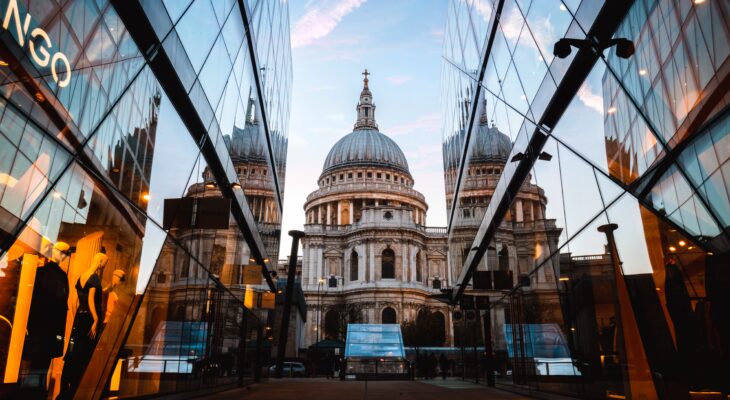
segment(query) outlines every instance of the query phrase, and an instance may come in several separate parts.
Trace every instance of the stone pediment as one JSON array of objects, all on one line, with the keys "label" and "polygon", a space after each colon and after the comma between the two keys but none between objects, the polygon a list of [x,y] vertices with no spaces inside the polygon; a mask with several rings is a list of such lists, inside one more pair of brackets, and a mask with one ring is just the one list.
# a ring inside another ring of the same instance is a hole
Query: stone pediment
[{"label": "stone pediment", "polygon": [[323,253],[325,257],[338,257],[342,255],[342,251],[339,247],[335,248],[333,247],[329,247],[324,249]]}]

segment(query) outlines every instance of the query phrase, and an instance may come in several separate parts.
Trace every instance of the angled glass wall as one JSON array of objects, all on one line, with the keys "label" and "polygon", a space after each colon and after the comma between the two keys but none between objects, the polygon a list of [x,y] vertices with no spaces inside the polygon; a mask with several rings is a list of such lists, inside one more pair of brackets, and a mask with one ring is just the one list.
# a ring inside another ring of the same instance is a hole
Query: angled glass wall
[{"label": "angled glass wall", "polygon": [[[444,92],[450,94],[445,108],[444,157],[448,199],[455,199],[449,230],[453,302],[458,302],[462,293],[489,298],[489,310],[481,311],[484,333],[490,338],[485,363],[495,371],[497,385],[522,392],[548,392],[584,398],[692,398],[710,394],[727,395],[728,357],[730,353],[730,328],[724,315],[730,312],[728,261],[728,180],[723,178],[727,159],[728,101],[730,10],[723,2],[617,1],[453,1],[448,24],[459,26],[445,43]],[[560,38],[584,39],[588,36],[603,44],[612,39],[630,39],[635,51],[627,57],[614,46],[600,52],[574,46],[564,59],[553,56],[553,47]],[[480,35],[482,53],[474,71],[466,67],[462,37]],[[507,288],[481,284],[477,277],[509,270],[513,278]],[[489,11],[485,30],[463,23],[464,15],[478,16],[481,10]],[[462,91],[455,82],[468,82]]]},{"label": "angled glass wall", "polygon": [[[85,1],[44,2],[7,0],[0,3],[5,22],[0,37],[0,398],[94,398],[150,396],[251,381],[270,347],[269,311],[243,304],[245,292],[276,290],[266,265],[277,257],[280,230],[291,79],[287,2],[147,1]],[[244,285],[243,265],[264,264],[260,285]],[[261,58],[273,72],[263,77]]]}]

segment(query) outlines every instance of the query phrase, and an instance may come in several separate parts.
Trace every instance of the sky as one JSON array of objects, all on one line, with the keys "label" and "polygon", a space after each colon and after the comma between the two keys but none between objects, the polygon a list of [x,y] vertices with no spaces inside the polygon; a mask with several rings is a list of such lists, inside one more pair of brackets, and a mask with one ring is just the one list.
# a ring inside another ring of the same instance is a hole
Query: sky
[{"label": "sky", "polygon": [[[331,147],[352,130],[356,114],[355,108],[362,88],[362,71],[367,67],[380,131],[394,139],[405,153],[417,189],[424,194],[429,205],[427,226],[447,226],[443,175],[441,103],[442,50],[448,5],[448,0],[290,0],[289,4],[294,77],[281,244],[279,258],[284,260],[290,253],[291,241],[287,231],[302,228],[305,218],[302,208],[307,195],[316,189],[323,162]],[[630,229],[641,220],[637,201],[626,195],[586,229],[581,229],[608,204],[622,194],[623,190],[596,173],[577,155],[550,140],[546,149],[556,156],[553,162],[537,162],[530,179],[543,189],[548,200],[546,214],[562,231],[561,245],[569,237],[575,236],[564,250],[579,255],[604,253],[605,237],[594,229],[601,223],[619,222],[625,228],[617,239],[622,258],[632,261],[623,266],[627,274],[651,271],[642,229]],[[571,144],[572,149],[588,160],[600,171],[607,171],[605,147],[602,83],[605,78],[605,64],[598,62],[551,134]],[[543,63],[543,55],[552,59],[551,44],[560,38],[570,24],[570,15],[563,3],[537,2],[529,13],[533,19],[535,42],[519,40],[522,21],[509,9],[501,27],[507,40],[518,43],[514,55],[524,85],[537,87],[545,70],[532,77],[540,69],[531,65]],[[500,130],[515,140],[523,119],[513,111],[499,113],[492,97],[488,110]],[[504,85],[503,96],[509,101],[518,102],[520,86]]]},{"label": "sky", "polygon": [[416,189],[424,194],[429,205],[427,224],[431,226],[446,226],[445,194],[443,178],[440,89],[443,33],[446,20],[447,0],[289,0],[294,78],[284,199],[283,227],[279,258],[284,260],[290,253],[291,242],[287,232],[293,229],[303,229],[305,218],[303,207],[307,195],[317,189],[317,182],[327,153],[338,140],[352,131],[356,116],[356,107],[363,84],[362,72],[366,67],[370,73],[369,82],[376,108],[375,117],[381,131],[397,142],[406,156]]}]

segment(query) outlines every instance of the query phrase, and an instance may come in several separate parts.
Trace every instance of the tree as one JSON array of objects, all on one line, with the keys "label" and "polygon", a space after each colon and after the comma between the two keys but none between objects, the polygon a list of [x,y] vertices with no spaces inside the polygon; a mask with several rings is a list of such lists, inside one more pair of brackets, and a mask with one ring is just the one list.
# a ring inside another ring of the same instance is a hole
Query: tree
[{"label": "tree", "polygon": [[404,343],[408,347],[438,347],[443,346],[445,339],[445,325],[443,321],[443,317],[438,315],[438,312],[433,312],[426,308],[419,311],[415,321],[408,321],[402,324],[401,327]]}]

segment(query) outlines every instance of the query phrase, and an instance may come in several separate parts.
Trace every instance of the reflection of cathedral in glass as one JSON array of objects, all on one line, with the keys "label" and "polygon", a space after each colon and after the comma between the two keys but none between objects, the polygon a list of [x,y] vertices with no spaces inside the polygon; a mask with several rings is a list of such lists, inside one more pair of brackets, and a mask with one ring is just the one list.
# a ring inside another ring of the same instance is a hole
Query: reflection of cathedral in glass
[{"label": "reflection of cathedral in glass", "polygon": [[[492,297],[501,297],[500,289],[509,289],[518,284],[520,276],[529,274],[534,268],[545,260],[557,249],[561,228],[557,227],[554,219],[545,218],[545,209],[548,200],[542,188],[530,181],[529,177],[521,187],[505,219],[498,228],[493,240],[477,268],[473,282],[480,279],[480,272],[495,271],[493,291],[488,294]],[[501,175],[509,159],[512,143],[509,137],[500,131],[496,125],[488,120],[486,100],[481,105],[481,115],[476,136],[471,139],[471,148],[459,193],[449,241],[451,276],[458,277],[466,259],[472,249],[472,245]],[[550,305],[541,311],[546,322],[554,318],[551,313],[559,312],[558,295],[555,287],[559,273],[559,260],[555,257],[548,261],[553,267],[540,269],[538,273],[531,275],[529,284],[524,289],[529,302],[546,302]],[[459,154],[465,139],[462,129],[460,134],[451,136],[443,143],[447,210],[451,209],[454,199],[454,190],[458,172],[459,160],[449,154]],[[492,317],[493,330],[502,331],[505,321],[505,314]],[[494,348],[504,350],[506,345],[503,340],[497,340]],[[500,280],[506,284],[500,288]],[[458,330],[458,320],[454,328]],[[464,102],[465,110],[468,103]]]},{"label": "reflection of cathedral in glass", "polygon": [[[266,138],[262,129],[253,99],[249,99],[244,128],[234,126],[232,134],[224,136],[235,169],[252,213],[262,236],[268,256],[273,260],[278,259],[279,241],[279,234],[281,219],[273,182],[274,176],[271,172],[271,165],[268,160]],[[286,139],[274,132],[272,136],[274,141],[281,140],[284,144],[274,147],[279,153],[286,149]],[[284,181],[284,164],[276,171],[280,184]],[[275,154],[277,160],[285,159],[285,154]],[[282,189],[282,199],[284,194]]]}]

